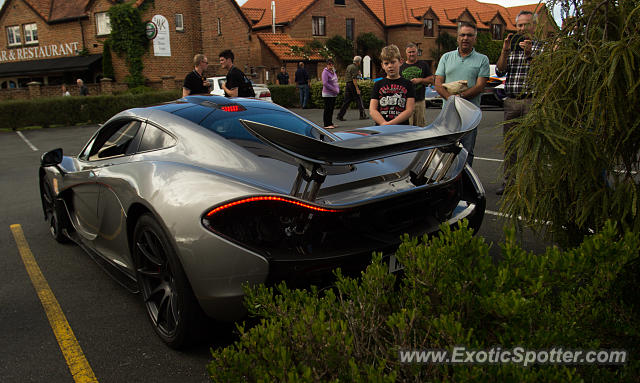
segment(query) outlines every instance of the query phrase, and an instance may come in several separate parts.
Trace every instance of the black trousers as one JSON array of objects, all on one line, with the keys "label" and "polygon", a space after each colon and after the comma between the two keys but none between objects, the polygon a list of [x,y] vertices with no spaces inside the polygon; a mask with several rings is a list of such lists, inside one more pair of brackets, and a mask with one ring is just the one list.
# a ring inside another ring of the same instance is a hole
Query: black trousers
[{"label": "black trousers", "polygon": [[356,93],[355,85],[351,82],[347,82],[345,89],[345,94],[343,104],[338,114],[338,118],[343,118],[345,114],[347,109],[352,101],[355,101],[358,107],[360,112],[360,116],[365,116],[363,103],[360,95]]},{"label": "black trousers", "polygon": [[335,106],[336,97],[323,97],[324,103],[324,108],[323,119],[324,127],[330,126],[333,125],[332,118]]}]

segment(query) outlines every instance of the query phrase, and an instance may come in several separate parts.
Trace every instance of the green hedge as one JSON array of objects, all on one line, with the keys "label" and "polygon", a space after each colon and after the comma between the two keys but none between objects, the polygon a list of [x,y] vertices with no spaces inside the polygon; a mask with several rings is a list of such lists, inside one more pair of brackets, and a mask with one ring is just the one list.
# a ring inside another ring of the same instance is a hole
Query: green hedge
[{"label": "green hedge", "polygon": [[299,97],[297,89],[295,85],[269,85],[268,87],[271,93],[272,100],[273,102],[286,108],[291,108],[299,106]]},{"label": "green hedge", "polygon": [[[617,228],[610,223],[598,234],[586,239],[579,248],[563,251],[555,247],[539,255],[527,253],[517,244],[515,230],[507,230],[500,262],[489,257],[489,244],[463,226],[460,230],[452,231],[445,225],[439,236],[421,243],[406,237],[396,254],[406,267],[403,279],[389,274],[380,254],[375,256],[372,263],[358,280],[344,277],[338,272],[335,287],[327,291],[290,290],[283,284],[274,289],[260,286],[247,290],[246,304],[251,314],[264,318],[250,330],[239,327],[239,340],[227,348],[212,351],[213,359],[207,368],[214,382],[425,382],[429,381],[492,382],[634,382],[640,375],[640,327],[638,281],[640,240],[637,233],[618,234]],[[516,364],[455,365],[400,363],[400,350],[450,349],[457,345],[476,350],[499,346],[503,350],[520,346],[528,350],[553,349],[623,349],[629,351],[625,366],[571,365],[535,365],[526,367]]]},{"label": "green hedge", "polygon": [[[294,108],[299,107],[299,95],[296,85],[269,85],[273,102],[278,104],[286,108]],[[311,82],[311,102],[310,106],[316,108],[324,108],[324,101],[322,97],[322,82],[318,81]],[[365,109],[367,110],[373,86],[373,81],[369,80],[362,80],[357,82],[361,90],[361,95]],[[341,108],[344,98],[345,82],[339,82],[340,92],[336,100],[336,109]],[[351,108],[357,108],[355,103],[351,103]]]},{"label": "green hedge", "polygon": [[164,91],[162,92],[149,92],[137,94],[86,96],[46,98],[27,100],[13,100],[0,103],[0,127],[15,129],[28,126],[40,126],[47,127],[51,125],[73,125],[81,123],[101,123],[120,111],[131,108],[151,105],[181,98],[181,93],[177,91]]}]

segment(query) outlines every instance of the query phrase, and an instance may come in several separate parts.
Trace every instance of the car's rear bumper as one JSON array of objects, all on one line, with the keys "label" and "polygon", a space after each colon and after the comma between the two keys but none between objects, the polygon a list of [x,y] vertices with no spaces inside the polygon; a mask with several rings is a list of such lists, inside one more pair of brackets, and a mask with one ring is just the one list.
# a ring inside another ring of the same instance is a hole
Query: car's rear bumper
[{"label": "car's rear bumper", "polygon": [[[231,260],[219,263],[220,267],[226,264],[228,275],[223,277],[224,272],[218,269],[215,278],[206,278],[198,282],[197,296],[204,311],[210,316],[219,320],[233,320],[241,318],[246,312],[243,303],[244,293],[241,285],[263,283],[274,285],[284,280],[288,286],[305,287],[312,285],[323,286],[331,284],[334,278],[333,270],[340,268],[345,275],[357,276],[370,262],[373,251],[385,254],[393,254],[400,242],[402,233],[407,232],[411,235],[436,234],[442,221],[429,216],[416,222],[420,223],[420,227],[405,227],[399,231],[393,229],[392,233],[383,228],[379,233],[373,232],[368,233],[369,241],[363,241],[362,232],[371,230],[369,226],[361,226],[360,235],[354,230],[353,241],[342,242],[345,246],[334,246],[333,250],[319,251],[302,254],[273,254],[268,258],[237,246],[225,240],[227,248],[225,254],[235,248],[245,260],[240,263],[234,263],[234,268],[229,268]],[[469,221],[469,227],[477,233],[483,220],[486,203],[484,189],[473,169],[466,165],[455,192],[460,199],[444,223],[455,226],[465,219]],[[433,207],[423,211],[436,211]],[[366,221],[362,221],[359,225],[366,225]],[[413,211],[413,215],[421,213]]]}]

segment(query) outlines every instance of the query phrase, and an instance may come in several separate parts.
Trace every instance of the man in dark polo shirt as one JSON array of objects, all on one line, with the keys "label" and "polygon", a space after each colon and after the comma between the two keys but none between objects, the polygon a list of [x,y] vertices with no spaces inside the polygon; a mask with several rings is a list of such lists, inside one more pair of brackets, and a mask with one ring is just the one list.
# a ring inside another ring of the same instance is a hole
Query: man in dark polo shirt
[{"label": "man in dark polo shirt", "polygon": [[277,80],[279,85],[288,85],[289,83],[289,77],[290,77],[286,70],[286,69],[283,65],[280,69],[280,73],[277,76]]},{"label": "man in dark polo shirt", "polygon": [[210,93],[210,84],[204,74],[204,70],[208,67],[208,61],[206,56],[202,54],[196,54],[194,57],[194,70],[186,75],[183,85],[183,97],[195,94],[206,94]]}]

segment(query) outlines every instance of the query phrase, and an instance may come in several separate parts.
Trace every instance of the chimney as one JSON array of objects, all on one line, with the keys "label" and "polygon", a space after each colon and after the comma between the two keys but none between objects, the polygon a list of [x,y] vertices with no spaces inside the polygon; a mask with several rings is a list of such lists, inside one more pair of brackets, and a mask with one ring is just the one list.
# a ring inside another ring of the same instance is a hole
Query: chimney
[{"label": "chimney", "polygon": [[275,1],[273,0],[271,1],[272,19],[272,33],[275,34],[276,32],[276,8]]}]

